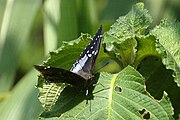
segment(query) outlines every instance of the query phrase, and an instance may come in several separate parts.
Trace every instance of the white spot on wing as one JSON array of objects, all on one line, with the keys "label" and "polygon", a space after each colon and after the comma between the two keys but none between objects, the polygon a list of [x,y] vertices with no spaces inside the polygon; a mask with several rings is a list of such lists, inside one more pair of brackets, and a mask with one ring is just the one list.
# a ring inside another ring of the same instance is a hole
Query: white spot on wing
[{"label": "white spot on wing", "polygon": [[43,68],[45,69],[45,70],[50,68],[50,66],[47,66]]},{"label": "white spot on wing", "polygon": [[92,51],[92,54],[96,53],[94,52],[96,51]]},{"label": "white spot on wing", "polygon": [[96,50],[94,54],[95,55],[97,55],[98,51]]},{"label": "white spot on wing", "polygon": [[83,57],[79,60],[74,68],[72,68],[71,72],[75,73],[79,73],[77,72],[82,69],[82,68],[85,64],[88,59],[88,57],[85,53],[84,57]]},{"label": "white spot on wing", "polygon": [[91,57],[92,55],[93,54],[88,54],[88,57]]}]

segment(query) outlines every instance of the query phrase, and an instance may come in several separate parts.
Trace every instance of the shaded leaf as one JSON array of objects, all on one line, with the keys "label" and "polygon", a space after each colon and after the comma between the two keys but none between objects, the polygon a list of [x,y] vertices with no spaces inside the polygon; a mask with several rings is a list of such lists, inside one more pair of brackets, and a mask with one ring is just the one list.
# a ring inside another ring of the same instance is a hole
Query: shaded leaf
[{"label": "shaded leaf", "polygon": [[[139,67],[138,65],[141,63],[143,63],[143,59],[147,58],[145,57],[153,56],[157,58],[158,59],[160,59],[160,56],[156,50],[155,42],[155,38],[152,36],[147,36],[143,37],[136,37],[137,43],[138,43],[136,49],[137,47],[137,51],[134,65],[136,66],[134,67]],[[153,63],[152,61],[151,63],[149,63],[149,65],[145,65],[148,67],[152,67],[151,66],[150,64]],[[148,71],[147,74],[149,74]]]},{"label": "shaded leaf", "polygon": [[165,65],[167,69],[170,69],[174,71],[173,77],[175,78],[175,82],[180,86],[180,52],[180,23],[175,21],[163,20],[162,21],[159,26],[156,27],[152,32],[152,33],[157,39],[157,50],[161,55],[163,64]]}]

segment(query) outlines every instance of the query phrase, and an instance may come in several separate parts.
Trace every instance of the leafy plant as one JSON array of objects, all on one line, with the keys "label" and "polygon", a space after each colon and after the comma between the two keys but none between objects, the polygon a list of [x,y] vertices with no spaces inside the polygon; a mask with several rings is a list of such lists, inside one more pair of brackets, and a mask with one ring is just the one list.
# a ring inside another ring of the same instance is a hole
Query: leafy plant
[{"label": "leafy plant", "polygon": [[[110,30],[104,33],[103,42],[95,69],[97,83],[102,84],[92,87],[92,95],[86,96],[84,92],[75,87],[64,84],[47,83],[44,79],[39,78],[37,86],[39,90],[39,99],[44,109],[44,110],[40,117],[44,119],[52,118],[57,119],[154,119],[172,119],[178,116],[180,109],[178,102],[180,98],[180,75],[179,77],[180,69],[180,23],[176,21],[170,21],[165,19],[161,21],[160,25],[150,30],[150,26],[152,19],[148,12],[144,7],[144,3],[138,3],[132,7],[132,10],[126,15],[118,18],[116,22],[111,26]],[[45,65],[69,69],[92,38],[89,34],[82,34],[78,39],[65,43],[56,51],[50,53],[50,57],[42,64]]]}]

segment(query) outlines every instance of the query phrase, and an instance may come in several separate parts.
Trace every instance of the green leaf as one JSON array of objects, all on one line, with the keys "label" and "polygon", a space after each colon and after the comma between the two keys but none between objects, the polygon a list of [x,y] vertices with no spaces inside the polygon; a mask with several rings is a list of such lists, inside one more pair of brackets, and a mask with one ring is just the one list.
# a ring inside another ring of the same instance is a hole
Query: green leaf
[{"label": "green leaf", "polygon": [[[127,65],[131,65],[135,64],[135,65],[140,62],[136,57],[136,49],[138,42],[137,38],[142,39],[140,38],[145,37],[145,32],[147,32],[147,29],[152,21],[151,17],[146,9],[144,9],[144,4],[142,3],[138,3],[132,7],[132,9],[127,15],[120,17],[117,20],[111,27],[111,28],[104,36],[104,43],[108,44],[107,45],[106,49],[109,51],[113,51],[115,53],[121,67],[126,67]],[[144,53],[147,55],[148,55],[148,53]],[[135,59],[135,57],[136,58],[136,62]]]},{"label": "green leaf", "polygon": [[10,96],[5,100],[1,103],[0,110],[1,114],[0,115],[0,119],[3,120],[28,120],[37,119],[39,115],[42,110],[42,108],[39,101],[38,100],[38,92],[36,88],[35,88],[37,73],[35,70],[30,72],[25,76],[24,76],[21,80],[13,89],[10,93]]},{"label": "green leaf", "polygon": [[[81,32],[86,33],[93,33],[94,24],[95,26],[97,23],[98,17],[99,17],[98,13],[98,9],[96,9],[100,6],[97,5],[97,1],[87,0],[86,1],[82,0],[78,0],[77,2],[76,0],[77,5],[78,19],[78,26],[80,31],[81,29]],[[95,29],[94,33],[96,31]]]},{"label": "green leaf", "polygon": [[118,57],[119,55],[120,57],[120,62],[122,62],[124,68],[125,67],[128,65],[133,65],[134,63],[134,62],[136,55],[136,50],[137,42],[136,40],[132,38],[133,39],[126,39],[126,41],[123,41],[119,44],[114,43],[114,50]]},{"label": "green leaf", "polygon": [[50,58],[45,62],[43,63],[46,65],[52,66],[54,67],[58,67],[66,69],[70,69],[72,66],[72,65],[79,56],[82,51],[83,51],[85,47],[91,40],[92,39],[89,34],[82,34],[79,38],[70,42],[64,42],[64,46],[63,44],[59,49],[54,52],[50,52]]},{"label": "green leaf", "polygon": [[60,15],[60,1],[58,0],[45,0],[43,5],[44,9],[44,27],[43,25],[44,35],[43,33],[44,37],[45,53],[47,54],[48,52],[53,50],[57,48],[58,38],[57,26],[59,25]]},{"label": "green leaf", "polygon": [[[36,13],[39,8],[41,1],[42,0],[12,0],[14,1],[8,0],[1,0],[2,5],[6,5],[5,7],[3,6],[2,8],[5,8],[4,12],[0,17],[3,18],[1,23],[2,23],[1,27],[0,36],[0,92],[8,91],[12,86],[14,82],[14,79],[17,67],[19,56],[22,52],[22,46],[26,45],[27,38],[30,32],[30,29],[34,18]],[[3,4],[6,3],[8,4]]]},{"label": "green leaf", "polygon": [[40,76],[38,80],[38,84],[37,86],[39,90],[39,101],[41,102],[42,106],[44,109],[44,111],[50,111],[53,105],[54,105],[63,89],[68,85],[63,84],[57,85],[53,83],[45,84],[44,82],[44,78],[43,80]]},{"label": "green leaf", "polygon": [[[153,56],[157,58],[158,59],[160,59],[160,56],[156,50],[155,42],[155,38],[152,36],[146,36],[144,37],[136,37],[136,39],[138,43],[136,49],[137,47],[137,51],[135,61],[134,63],[135,67],[139,67],[137,66],[141,63],[143,63],[143,61],[141,61],[147,57],[152,56]],[[148,66],[149,67],[151,67],[150,63],[151,64],[154,62],[150,62]]]},{"label": "green leaf", "polygon": [[142,3],[138,3],[132,7],[132,9],[127,15],[119,17],[116,22],[112,25],[110,30],[105,34],[105,38],[108,37],[110,37],[110,39],[105,39],[105,43],[111,42],[111,43],[115,42],[119,43],[126,40],[126,39],[133,38],[136,36],[140,36],[145,34],[145,31],[149,26],[152,21],[152,19],[150,15],[149,15],[147,10],[145,9],[144,8],[144,4]]},{"label": "green leaf", "polygon": [[[53,111],[45,112],[40,116],[45,119],[84,119],[108,119],[106,120],[113,119],[141,119],[143,118],[156,120],[165,119],[172,119],[173,110],[169,101],[166,95],[159,101],[154,100],[144,89],[144,78],[133,68],[129,66],[122,70],[119,74],[115,74],[101,73],[98,80],[98,83],[103,85],[97,85],[93,91],[93,96],[85,96],[85,93],[78,90],[78,88],[70,87],[65,88],[56,103],[52,110]],[[89,99],[88,105],[86,99]]]},{"label": "green leaf", "polygon": [[63,41],[69,41],[74,39],[78,37],[79,36],[78,25],[78,20],[76,1],[66,0],[62,0],[60,3],[60,21],[57,31],[58,29],[58,46],[61,46]]},{"label": "green leaf", "polygon": [[179,43],[180,37],[180,23],[175,21],[163,20],[162,20],[159,26],[158,26],[153,30],[151,34],[154,35],[157,39],[157,50],[159,54],[161,54],[163,64],[165,65],[167,69],[170,69],[174,71],[173,77],[174,77],[176,83],[180,86],[180,52],[180,41]]}]

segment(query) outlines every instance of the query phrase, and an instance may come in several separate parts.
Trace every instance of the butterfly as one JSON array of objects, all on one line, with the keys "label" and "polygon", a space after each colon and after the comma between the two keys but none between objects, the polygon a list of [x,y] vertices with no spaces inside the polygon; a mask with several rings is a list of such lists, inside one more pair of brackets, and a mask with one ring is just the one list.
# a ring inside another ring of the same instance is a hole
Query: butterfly
[{"label": "butterfly", "polygon": [[92,85],[93,81],[93,69],[95,65],[96,60],[100,50],[102,35],[102,26],[100,26],[100,27],[90,43],[88,44],[90,45],[86,46],[82,53],[80,55],[79,60],[78,58],[74,64],[73,64],[71,69],[70,70],[66,70],[62,68],[58,68],[47,66],[42,66],[34,65],[35,69],[36,69],[41,73],[41,77],[47,81],[49,82],[56,83],[65,83],[70,84],[70,85],[79,87],[84,88],[87,90],[90,85]]}]

